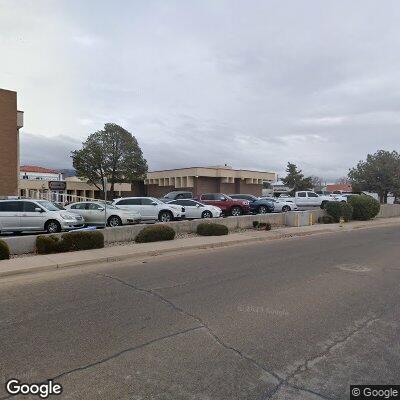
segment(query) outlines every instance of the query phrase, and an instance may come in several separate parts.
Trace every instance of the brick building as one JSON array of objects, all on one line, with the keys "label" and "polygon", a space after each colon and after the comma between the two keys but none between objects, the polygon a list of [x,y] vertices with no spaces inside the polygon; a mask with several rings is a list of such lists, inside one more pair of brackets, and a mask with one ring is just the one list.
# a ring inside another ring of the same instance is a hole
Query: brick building
[{"label": "brick building", "polygon": [[266,172],[246,170],[236,170],[228,166],[217,166],[215,167],[194,167],[160,171],[153,171],[148,173],[145,181],[146,191],[148,196],[161,197],[167,193],[173,191],[189,191],[196,195],[213,192],[226,194],[241,193],[253,194],[257,196],[261,196],[263,184],[264,181],[272,182],[276,180],[277,176],[275,172]]},{"label": "brick building", "polygon": [[0,89],[0,196],[9,196],[18,195],[19,165],[19,130],[23,125],[23,112],[17,110],[17,92]]}]

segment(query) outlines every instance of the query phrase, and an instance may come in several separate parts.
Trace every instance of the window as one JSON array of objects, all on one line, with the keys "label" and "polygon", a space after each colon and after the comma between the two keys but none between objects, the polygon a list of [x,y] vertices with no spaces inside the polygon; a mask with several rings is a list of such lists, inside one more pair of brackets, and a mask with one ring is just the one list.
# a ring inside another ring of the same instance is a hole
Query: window
[{"label": "window", "polygon": [[182,199],[183,200],[177,200],[173,202],[169,203],[176,204],[182,206],[195,206],[198,204],[196,203],[195,202],[190,200],[186,200]]},{"label": "window", "polygon": [[40,206],[44,207],[46,210],[51,211],[61,211],[59,210],[63,208],[61,208],[56,206],[56,205],[49,201],[43,200],[38,200],[37,203],[41,205]]},{"label": "window", "polygon": [[139,200],[141,200],[141,205],[152,205],[153,201],[154,203],[153,199],[147,198],[143,198]]},{"label": "window", "polygon": [[215,196],[216,200],[221,201],[227,200],[225,199],[227,198],[223,195],[220,194],[216,195]]},{"label": "window", "polygon": [[213,194],[204,194],[203,196],[202,194],[202,199],[205,200],[215,200],[215,195]]},{"label": "window", "polygon": [[305,198],[306,196],[306,192],[298,192],[297,196],[300,197]]},{"label": "window", "polygon": [[141,199],[139,198],[132,198],[130,199],[123,199],[117,202],[116,204],[119,205],[140,205],[141,203]]},{"label": "window", "polygon": [[78,203],[73,205],[72,204],[71,209],[74,209],[83,210],[87,208],[87,203]]},{"label": "window", "polygon": [[178,194],[176,198],[179,199],[189,199],[193,197],[191,192],[186,192]]},{"label": "window", "polygon": [[318,196],[316,193],[310,192],[308,193],[308,197],[313,198],[317,198]]},{"label": "window", "polygon": [[98,210],[102,208],[102,206],[96,203],[88,203],[88,209],[91,210]]},{"label": "window", "polygon": [[35,208],[40,208],[39,206],[34,203],[30,202],[20,202],[22,203],[23,211],[26,212],[36,212]]},{"label": "window", "polygon": [[23,210],[23,206],[22,202],[14,201],[3,201],[5,202],[0,202],[0,212],[22,212]]}]

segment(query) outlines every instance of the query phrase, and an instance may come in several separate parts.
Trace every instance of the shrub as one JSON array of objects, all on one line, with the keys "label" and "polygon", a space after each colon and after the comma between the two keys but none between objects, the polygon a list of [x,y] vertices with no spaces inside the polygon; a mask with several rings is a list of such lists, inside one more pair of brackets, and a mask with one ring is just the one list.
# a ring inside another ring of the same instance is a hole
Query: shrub
[{"label": "shrub", "polygon": [[104,248],[104,236],[102,232],[98,231],[71,231],[73,232],[64,233],[61,238],[61,248],[67,249],[66,251],[73,251]]},{"label": "shrub", "polygon": [[143,243],[160,241],[171,240],[175,239],[175,231],[171,227],[163,225],[157,225],[153,226],[146,227],[139,232],[135,239],[136,243]]},{"label": "shrub", "polygon": [[353,218],[356,220],[368,220],[373,218],[379,213],[380,207],[380,203],[372,197],[367,195],[361,195],[357,196],[352,196],[348,199],[350,204],[353,208]]},{"label": "shrub", "polygon": [[352,205],[346,202],[342,202],[340,203],[341,205],[342,217],[343,217],[345,222],[348,222],[353,219],[353,209]]},{"label": "shrub", "polygon": [[347,222],[351,220],[353,215],[353,209],[351,205],[346,202],[343,202],[331,201],[326,203],[325,208],[325,209],[329,216],[333,218],[334,222],[340,222],[341,216]]},{"label": "shrub", "polygon": [[36,239],[36,250],[38,254],[48,254],[60,252],[61,248],[60,247],[60,240],[58,236],[52,235],[39,235]]},{"label": "shrub", "polygon": [[5,260],[10,258],[10,250],[8,245],[5,241],[1,240],[0,241],[0,260]]},{"label": "shrub", "polygon": [[61,238],[55,235],[39,235],[36,239],[36,250],[38,254],[48,254],[72,251],[84,250],[102,248],[104,247],[104,236],[102,232],[96,231],[77,231],[73,232],[64,233]]},{"label": "shrub", "polygon": [[318,218],[318,223],[329,224],[333,223],[335,222],[332,216],[328,215],[324,215],[324,216]]},{"label": "shrub", "polygon": [[272,230],[272,226],[269,222],[265,223],[266,222],[253,221],[253,227],[256,229]]},{"label": "shrub", "polygon": [[227,235],[228,233],[228,229],[225,225],[213,223],[202,223],[197,226],[197,234],[198,234],[202,236],[214,236]]}]

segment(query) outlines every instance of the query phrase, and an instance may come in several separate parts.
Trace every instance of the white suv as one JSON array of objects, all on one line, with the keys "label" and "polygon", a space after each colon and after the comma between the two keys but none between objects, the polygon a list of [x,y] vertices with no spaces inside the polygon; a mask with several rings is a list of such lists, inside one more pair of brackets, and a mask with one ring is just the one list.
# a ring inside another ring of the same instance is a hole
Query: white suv
[{"label": "white suv", "polygon": [[152,197],[124,197],[126,198],[114,199],[113,204],[119,208],[127,210],[133,210],[139,212],[142,220],[158,220],[161,222],[168,222],[172,220],[181,219],[185,217],[185,208],[183,207],[172,206],[164,203],[157,199]]},{"label": "white suv", "polygon": [[59,208],[51,202],[43,200],[17,199],[15,200],[0,200],[0,232],[44,231],[51,233],[56,233],[62,230],[70,230],[84,226],[84,220],[81,216],[75,215]]}]

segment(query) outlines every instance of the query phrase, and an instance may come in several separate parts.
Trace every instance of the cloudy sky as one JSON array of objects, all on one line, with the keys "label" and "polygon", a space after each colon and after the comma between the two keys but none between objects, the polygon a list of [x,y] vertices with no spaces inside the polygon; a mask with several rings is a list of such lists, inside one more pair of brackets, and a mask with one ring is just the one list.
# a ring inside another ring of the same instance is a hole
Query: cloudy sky
[{"label": "cloudy sky", "polygon": [[237,1],[233,0],[147,1],[0,0],[0,87],[18,91],[19,108],[25,110],[25,126],[21,135],[21,162],[61,168],[71,167],[69,152],[77,148],[88,134],[101,128],[105,122],[117,122],[137,137],[152,170],[199,165],[229,164],[238,168],[283,171],[288,160],[298,163],[304,172],[331,179],[345,175],[349,167],[378,149],[399,150],[400,126],[400,1],[338,0],[283,0]]}]

